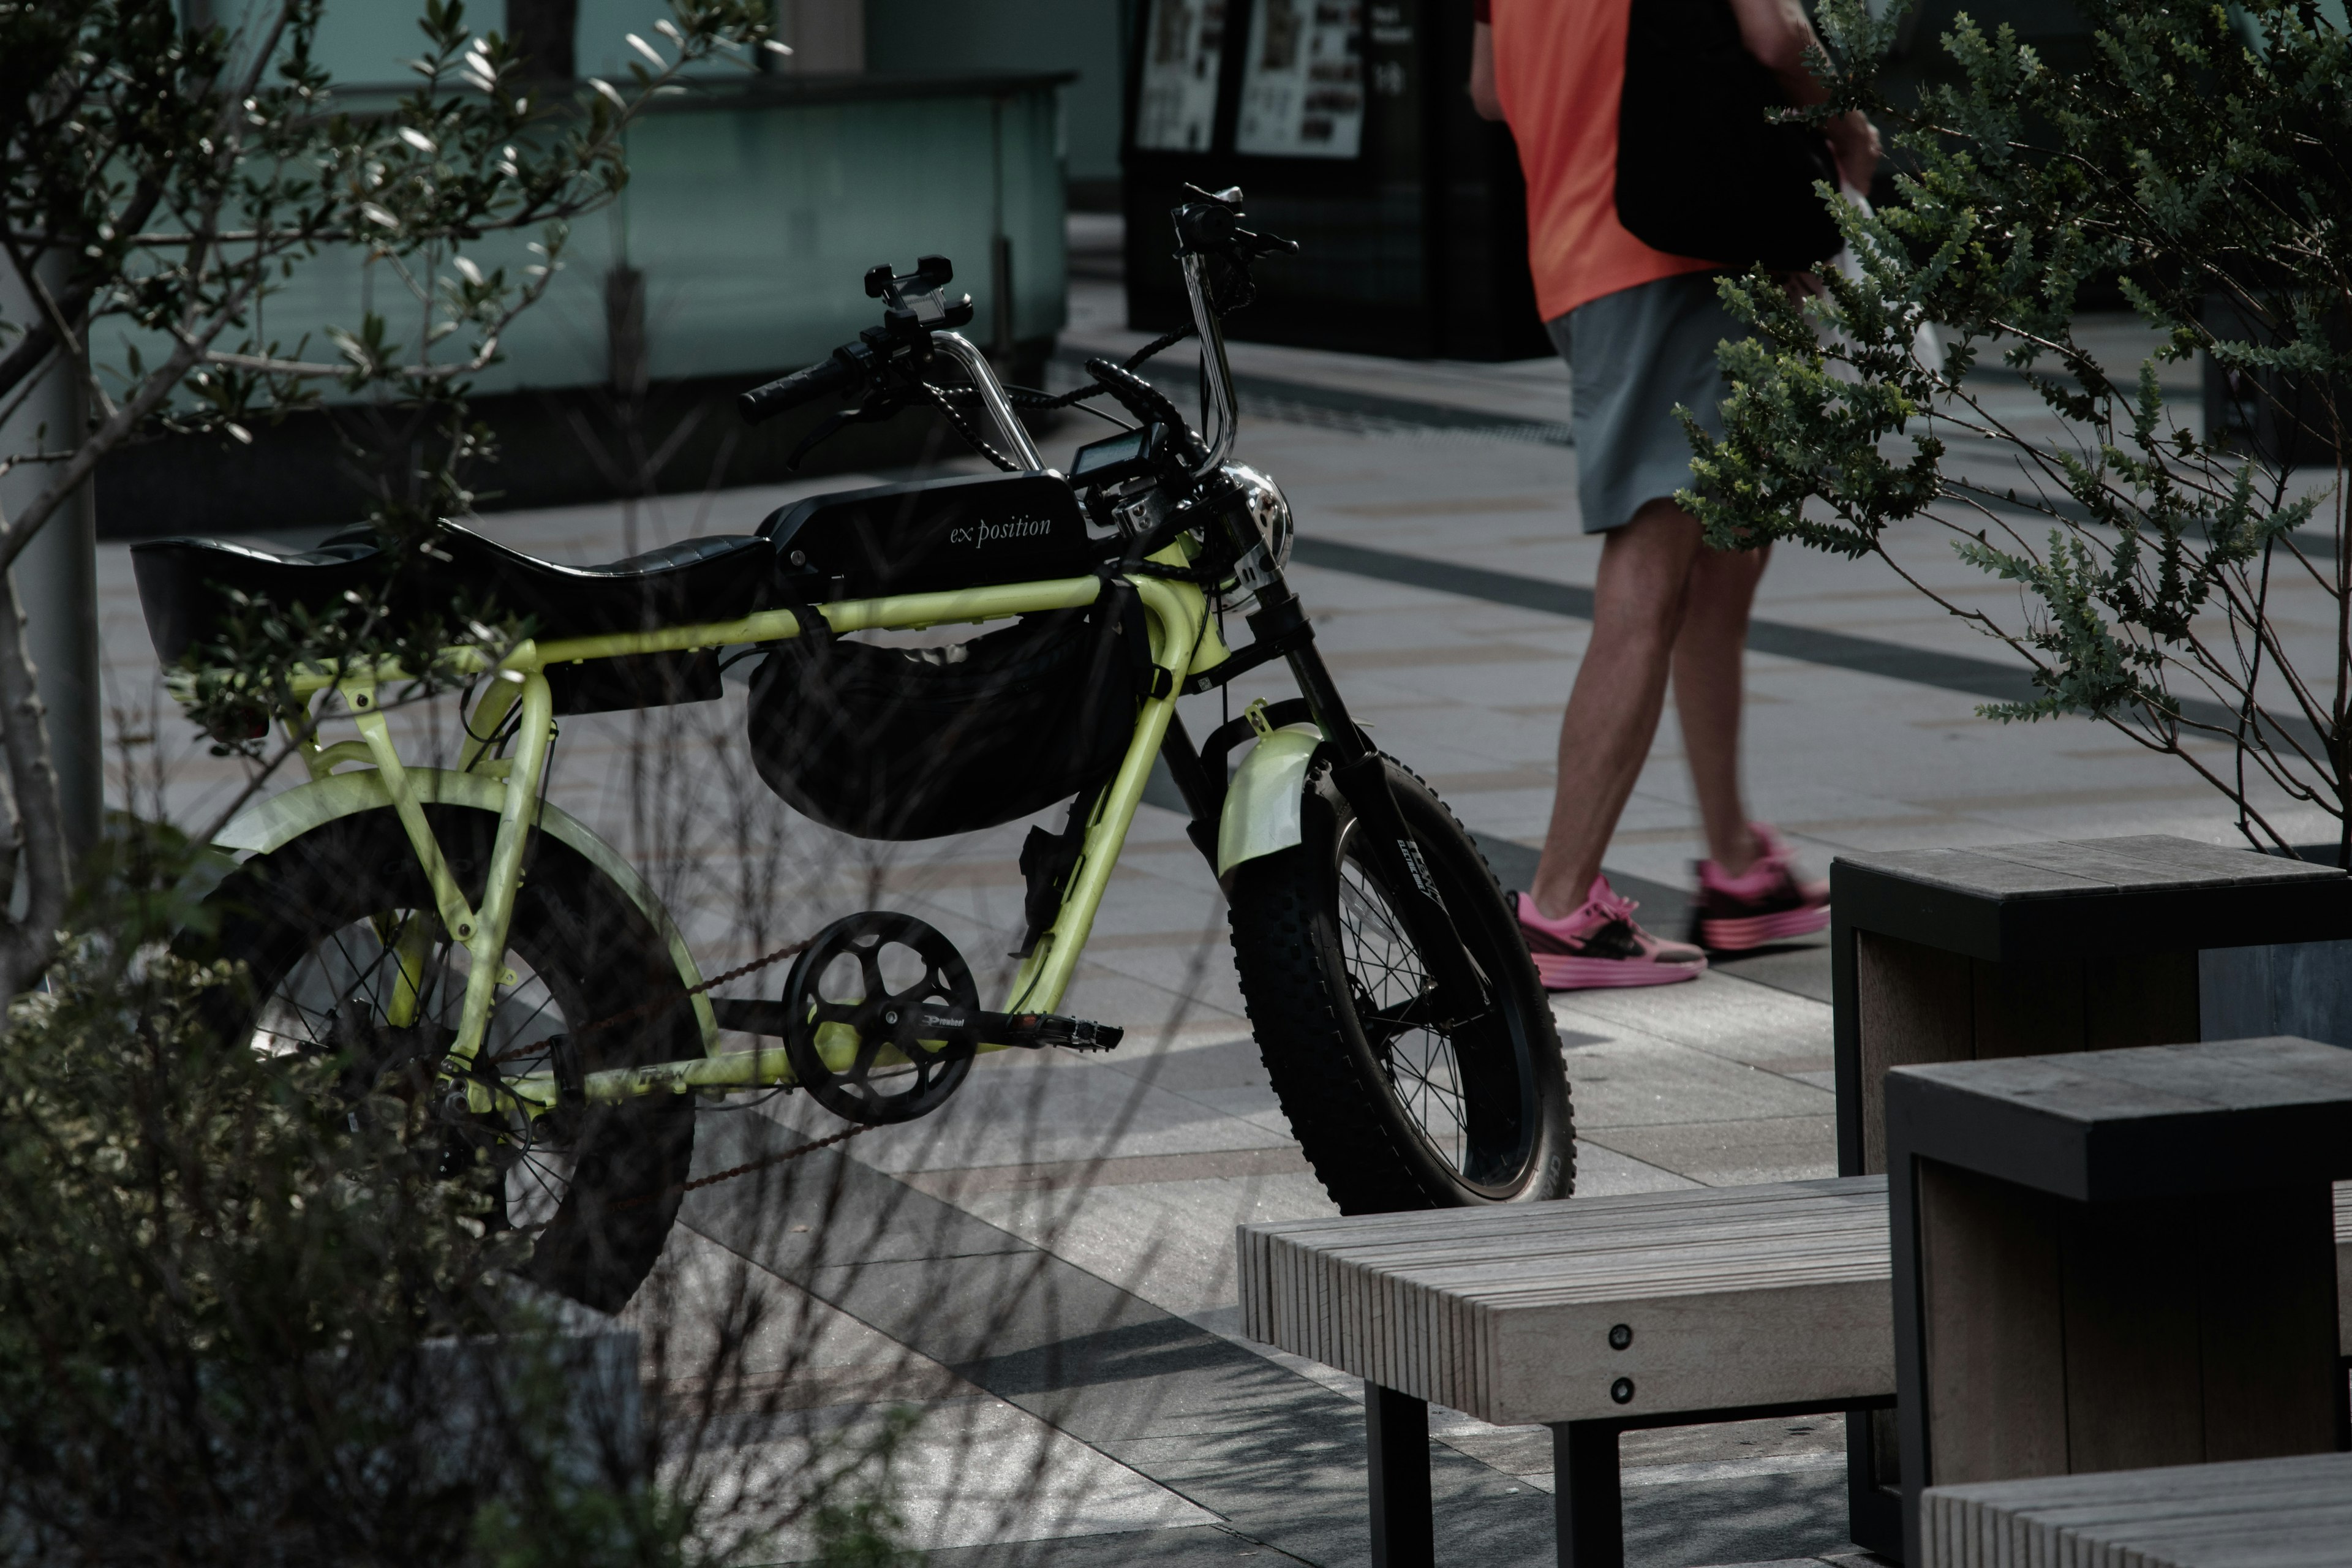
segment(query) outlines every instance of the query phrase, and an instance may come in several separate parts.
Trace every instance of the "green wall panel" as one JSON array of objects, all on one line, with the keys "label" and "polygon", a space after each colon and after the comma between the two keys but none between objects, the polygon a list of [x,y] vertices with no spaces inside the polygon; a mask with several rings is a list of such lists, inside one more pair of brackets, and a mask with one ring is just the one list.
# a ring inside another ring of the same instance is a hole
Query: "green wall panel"
[{"label": "green wall panel", "polygon": [[[519,320],[501,344],[506,358],[475,378],[481,392],[590,384],[606,380],[605,279],[622,262],[645,273],[650,373],[661,379],[788,369],[813,362],[878,319],[860,283],[866,268],[884,260],[904,268],[924,252],[949,255],[980,310],[971,334],[982,343],[1053,335],[1065,322],[1065,192],[1055,85],[1034,74],[954,79],[875,77],[827,85],[735,74],[713,81],[707,100],[680,100],[640,121],[629,134],[632,181],[616,207],[576,221],[562,268],[544,301]],[[383,314],[394,338],[420,336],[423,310],[393,267],[334,250],[307,264],[263,305],[259,328],[286,353],[332,360],[328,325],[355,330],[368,310]],[[415,51],[407,5],[346,3],[330,6],[320,51],[340,79],[352,83],[394,80],[399,54]],[[466,255],[484,269],[530,266],[525,234],[471,243]],[[643,0],[584,0],[583,24],[618,27],[657,14]],[[1012,265],[1012,331],[1002,332],[992,257],[1002,232]],[[101,366],[122,362],[123,334],[101,330],[95,345]],[[138,342],[150,363],[164,351],[157,340]]]},{"label": "green wall panel", "polygon": [[1065,149],[1072,180],[1108,181],[1118,178],[1124,74],[1121,0],[866,0],[867,64],[877,72],[929,72],[954,70],[1076,70],[1078,79],[1063,89]]}]

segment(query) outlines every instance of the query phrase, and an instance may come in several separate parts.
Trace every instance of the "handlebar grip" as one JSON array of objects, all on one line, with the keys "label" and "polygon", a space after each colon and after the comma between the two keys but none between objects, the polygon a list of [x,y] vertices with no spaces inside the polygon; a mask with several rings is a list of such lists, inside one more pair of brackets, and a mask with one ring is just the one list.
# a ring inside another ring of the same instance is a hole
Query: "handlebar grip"
[{"label": "handlebar grip", "polygon": [[738,400],[739,415],[745,424],[759,423],[820,398],[854,391],[866,378],[864,368],[853,363],[839,350],[832,358],[741,394]]}]

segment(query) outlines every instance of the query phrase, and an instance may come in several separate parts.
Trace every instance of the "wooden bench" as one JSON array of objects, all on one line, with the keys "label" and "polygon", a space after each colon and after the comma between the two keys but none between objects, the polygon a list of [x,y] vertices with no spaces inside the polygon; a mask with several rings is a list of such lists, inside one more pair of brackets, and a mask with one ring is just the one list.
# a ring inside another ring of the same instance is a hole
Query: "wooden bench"
[{"label": "wooden bench", "polygon": [[2345,1568],[2352,1563],[2352,1454],[2334,1454],[1934,1488],[1925,1493],[1921,1568],[2038,1568],[2072,1563],[2130,1563],[2136,1568]]},{"label": "wooden bench", "polygon": [[[1840,855],[1832,867],[1832,952],[1839,1173],[1876,1175],[1887,1170],[1883,1090],[1886,1071],[1900,1066],[2187,1042],[2272,1032],[2273,1009],[2248,979],[2251,949],[2352,937],[2352,878],[2335,868],[2171,837],[2147,836],[2095,840]],[[1849,1425],[1854,1540],[1881,1555],[1900,1556],[1902,1531],[1895,1419],[1890,1411]]]},{"label": "wooden bench", "polygon": [[1923,1487],[2332,1452],[2348,1444],[2336,1181],[2352,1177],[2352,1050],[2286,1037],[1896,1068],[1885,1081],[1894,1296],[1906,1536],[1916,1546]]},{"label": "wooden bench", "polygon": [[[1373,1558],[1378,1568],[1425,1568],[1434,1561],[1426,1408],[1433,1401],[1496,1425],[1546,1425],[1553,1428],[1559,1561],[1569,1568],[1620,1568],[1623,1554],[1616,1438],[1626,1430],[1892,1405],[1896,1388],[1885,1178],[1864,1177],[1572,1200],[1562,1203],[1346,1217],[1242,1226],[1237,1240],[1242,1328],[1252,1338],[1365,1379]],[[2352,1184],[2336,1191],[2340,1300],[2352,1300]]]}]

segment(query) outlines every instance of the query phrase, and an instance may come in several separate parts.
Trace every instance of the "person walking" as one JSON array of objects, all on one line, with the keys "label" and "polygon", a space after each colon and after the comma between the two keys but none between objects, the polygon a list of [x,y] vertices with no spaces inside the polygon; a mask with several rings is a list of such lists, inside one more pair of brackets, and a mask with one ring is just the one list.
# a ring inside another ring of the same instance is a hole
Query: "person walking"
[{"label": "person walking", "polygon": [[[1722,261],[1672,255],[1646,245],[1620,224],[1614,192],[1630,6],[1644,0],[1475,0],[1471,95],[1478,112],[1512,129],[1527,180],[1530,262],[1540,311],[1571,373],[1582,531],[1603,534],[1591,634],[1562,719],[1553,813],[1532,887],[1515,895],[1518,920],[1549,990],[1667,984],[1694,978],[1706,968],[1706,951],[1737,952],[1822,929],[1828,921],[1828,886],[1802,878],[1783,838],[1746,815],[1739,773],[1743,641],[1768,550],[1715,551],[1673,496],[1692,484],[1688,440],[1672,411],[1680,404],[1718,437],[1727,386],[1715,356],[1719,342],[1748,335],[1716,293]],[[1691,944],[1659,939],[1634,922],[1634,904],[1612,890],[1600,864],[1654,739],[1671,683],[1706,843]],[[1815,37],[1796,0],[1729,0],[1744,47],[1774,74],[1792,104],[1818,103],[1824,92],[1804,67]],[[1856,112],[1823,126],[1843,181],[1865,191],[1880,153],[1876,131]]]}]

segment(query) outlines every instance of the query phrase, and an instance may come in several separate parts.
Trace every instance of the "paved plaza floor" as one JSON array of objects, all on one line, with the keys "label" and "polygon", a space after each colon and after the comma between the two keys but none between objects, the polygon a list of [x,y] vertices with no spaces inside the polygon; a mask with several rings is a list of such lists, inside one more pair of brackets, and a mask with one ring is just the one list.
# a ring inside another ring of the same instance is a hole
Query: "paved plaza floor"
[{"label": "paved plaza floor", "polygon": [[[1144,808],[1066,1010],[1128,1028],[1115,1054],[1009,1053],[986,1058],[944,1111],[688,1197],[641,1326],[668,1328],[673,1371],[708,1341],[709,1303],[744,1288],[773,1310],[745,1349],[781,1409],[725,1439],[774,1475],[908,1406],[920,1414],[897,1467],[911,1536],[944,1565],[1365,1562],[1360,1392],[1349,1380],[1238,1338],[1232,1253],[1235,1224],[1332,1212],[1290,1136],[1242,1013],[1217,885],[1169,809]],[[1426,776],[1484,842],[1507,883],[1525,880],[1549,811],[1559,715],[1583,647],[1598,541],[1579,534],[1563,367],[1388,362],[1236,344],[1248,398],[1238,456],[1278,478],[1297,510],[1299,587],[1341,686],[1381,744]],[[1746,710],[1752,805],[1821,872],[1840,850],[2160,832],[2233,841],[2227,805],[2183,768],[2086,721],[2003,727],[1972,710],[2017,687],[2016,657],[1927,605],[1883,564],[1782,550],[1763,583]],[[988,986],[1019,930],[1021,825],[940,843],[874,846],[818,830],[766,795],[741,751],[743,686],[719,701],[660,714],[566,721],[551,795],[631,852],[677,912],[706,973],[718,972],[857,908],[913,910],[957,941]],[[1579,1135],[1579,1193],[1603,1194],[1834,1174],[1827,953],[1815,941],[1726,965],[1686,986],[1558,999]],[[1630,1560],[1646,1568],[1846,1554],[1843,1426],[1834,1416],[1637,1434],[1623,1440]],[[1552,1561],[1549,1437],[1434,1412],[1441,1561],[1531,1565]],[[744,532],[790,497],[857,483],[836,475],[804,484],[483,519],[492,537],[560,559],[593,562],[700,532]],[[1698,841],[1671,712],[1606,862],[1662,929],[1676,931]],[[238,781],[165,710],[127,789],[194,826],[220,808]],[[822,1110],[789,1096],[702,1117],[697,1169],[710,1173],[839,1129]],[[122,545],[101,557],[109,680],[131,731],[148,724],[154,675]],[[1080,284],[1065,353],[1131,350],[1112,284]],[[1964,594],[1988,591],[1927,531],[1895,542],[1907,568]],[[1213,695],[1186,701],[1196,736],[1221,716]],[[1273,679],[1240,682],[1232,701],[1284,694]],[[1060,463],[1085,432],[1069,421],[1048,446]],[[729,987],[774,996],[774,970]]]}]

